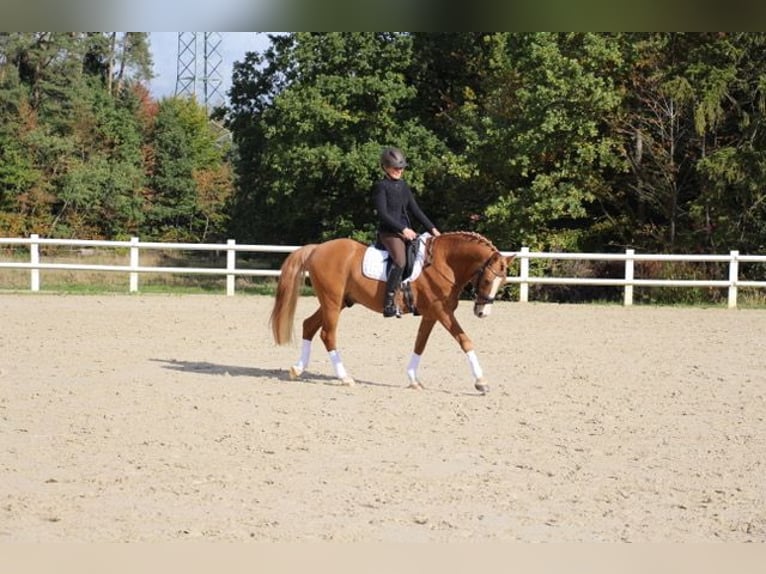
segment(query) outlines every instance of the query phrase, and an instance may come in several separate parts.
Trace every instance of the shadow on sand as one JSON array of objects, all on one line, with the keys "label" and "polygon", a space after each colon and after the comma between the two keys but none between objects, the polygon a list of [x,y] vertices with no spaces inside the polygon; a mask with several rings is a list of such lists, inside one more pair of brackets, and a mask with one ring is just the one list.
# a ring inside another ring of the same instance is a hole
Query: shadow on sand
[{"label": "shadow on sand", "polygon": [[[172,359],[150,359],[155,362],[162,363],[163,368],[185,373],[204,374],[218,376],[245,377],[273,380],[292,381],[287,370],[279,369],[266,369],[255,367],[247,367],[196,361],[187,361]],[[307,384],[321,384],[342,387],[347,387],[335,377],[319,373],[306,372],[295,382]],[[355,379],[357,385],[385,388],[398,388],[407,390],[405,386],[394,384]],[[448,394],[466,395],[470,396],[483,394],[466,391],[453,391],[445,389],[432,389],[426,388],[419,392],[440,392]]]},{"label": "shadow on sand", "polygon": [[[292,380],[287,370],[279,369],[268,369],[219,364],[207,362],[160,359],[150,359],[155,362],[162,363],[163,368],[186,373],[205,374],[219,376],[246,377],[265,379],[275,379],[288,381]],[[319,373],[306,372],[295,382],[308,383],[317,383],[340,386],[344,386],[337,378]],[[397,385],[386,384],[356,379],[356,384],[396,388]]]}]

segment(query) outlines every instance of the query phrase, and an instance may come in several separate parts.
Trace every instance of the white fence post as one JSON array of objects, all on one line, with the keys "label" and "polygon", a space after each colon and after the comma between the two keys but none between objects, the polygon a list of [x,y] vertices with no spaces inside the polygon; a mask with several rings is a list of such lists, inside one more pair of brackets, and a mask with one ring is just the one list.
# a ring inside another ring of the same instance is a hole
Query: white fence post
[{"label": "white fence post", "polygon": [[520,251],[520,271],[519,276],[521,280],[519,295],[519,301],[524,303],[528,302],[529,283],[527,281],[529,277],[529,247],[522,247]]},{"label": "white fence post", "polygon": [[[37,266],[40,262],[39,247],[39,243],[35,242],[39,239],[39,234],[31,234],[32,243],[30,243],[30,263]],[[30,285],[31,291],[36,292],[40,291],[40,269],[31,268]]]},{"label": "white fence post", "polygon": [[[139,237],[131,237],[130,241],[131,245],[130,250],[130,262],[129,264],[131,269],[137,269],[139,266]],[[129,292],[132,293],[138,292],[138,274],[135,270],[129,273]]]},{"label": "white fence post", "polygon": [[236,275],[233,273],[236,268],[236,250],[232,248],[235,246],[236,242],[233,238],[232,239],[227,240],[227,262],[226,266],[227,270],[233,272],[226,275],[226,292],[227,296],[233,296],[235,293],[235,279]]},{"label": "white fence post", "polygon": [[728,290],[728,307],[733,308],[737,307],[737,289],[738,275],[739,251],[735,250],[730,252],[731,259],[729,269],[729,280],[730,284]]},{"label": "white fence post", "polygon": [[634,261],[633,257],[636,251],[632,249],[626,249],[625,272],[625,277],[626,283],[624,291],[624,306],[632,306],[633,302],[633,286],[632,282],[634,278]]}]

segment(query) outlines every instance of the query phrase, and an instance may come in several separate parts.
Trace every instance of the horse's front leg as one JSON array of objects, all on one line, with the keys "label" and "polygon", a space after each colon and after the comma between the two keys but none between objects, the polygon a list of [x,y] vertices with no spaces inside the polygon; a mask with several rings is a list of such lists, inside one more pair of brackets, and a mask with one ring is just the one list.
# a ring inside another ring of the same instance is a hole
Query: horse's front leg
[{"label": "horse's front leg", "polygon": [[417,371],[420,363],[420,360],[431,332],[436,321],[432,318],[428,318],[424,316],[421,320],[419,327],[413,352],[410,359],[407,369],[409,384],[408,388],[417,389],[422,389],[424,388],[417,375]]},{"label": "horse's front leg", "polygon": [[443,314],[437,318],[458,343],[465,354],[474,380],[474,387],[480,392],[485,393],[489,391],[489,385],[484,381],[483,372],[474,349],[473,343],[454,316],[454,312],[450,311]]}]

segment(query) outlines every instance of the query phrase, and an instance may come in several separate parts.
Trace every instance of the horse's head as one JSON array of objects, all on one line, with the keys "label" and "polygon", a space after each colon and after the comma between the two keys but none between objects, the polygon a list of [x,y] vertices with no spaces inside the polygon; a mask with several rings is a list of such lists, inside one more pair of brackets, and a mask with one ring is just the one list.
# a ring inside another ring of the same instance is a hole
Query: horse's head
[{"label": "horse's head", "polygon": [[496,251],[484,262],[481,268],[477,271],[473,284],[475,294],[474,313],[477,317],[482,318],[490,314],[494,300],[500,287],[505,283],[508,267],[515,256],[512,255],[507,257],[503,256],[500,252]]},{"label": "horse's head", "polygon": [[434,267],[437,282],[448,282],[440,289],[449,289],[456,298],[459,290],[470,283],[475,294],[474,314],[481,318],[488,316],[498,291],[505,282],[509,265],[515,256],[503,256],[495,246],[486,237],[474,232],[457,231],[444,233],[430,240],[427,244],[426,264]]}]

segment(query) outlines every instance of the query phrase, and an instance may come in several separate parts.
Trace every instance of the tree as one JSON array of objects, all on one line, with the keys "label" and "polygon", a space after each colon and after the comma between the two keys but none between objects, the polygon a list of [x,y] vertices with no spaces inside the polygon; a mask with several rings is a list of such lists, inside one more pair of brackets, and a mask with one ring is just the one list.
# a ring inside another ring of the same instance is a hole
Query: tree
[{"label": "tree", "polygon": [[148,34],[144,32],[130,32],[122,33],[112,32],[104,33],[98,32],[86,34],[86,52],[83,65],[87,72],[102,79],[106,88],[107,93],[111,95],[119,94],[128,84],[151,80],[153,76],[152,67],[152,57],[149,47]]},{"label": "tree", "polygon": [[232,191],[231,173],[224,166],[228,147],[221,145],[203,107],[192,99],[168,98],[160,102],[150,142],[153,152],[153,161],[147,193],[148,210],[146,223],[150,234],[165,240],[178,241],[201,241],[222,230],[226,218],[210,210],[225,205]]},{"label": "tree", "polygon": [[704,136],[703,145],[696,167],[701,190],[689,205],[689,217],[695,240],[708,249],[719,250],[739,249],[745,252],[762,252],[766,247],[766,191],[762,183],[766,180],[766,83],[762,55],[766,45],[766,34],[759,33],[716,34],[714,43],[708,47],[715,53],[704,53],[704,61],[710,65],[700,77],[704,89],[694,114],[697,131]]},{"label": "tree", "polygon": [[32,191],[40,189],[43,184],[42,175],[27,152],[26,135],[36,129],[37,116],[30,104],[28,91],[20,80],[16,68],[9,62],[8,53],[9,34],[0,35],[0,106],[0,234],[8,236],[23,235],[29,233],[30,211],[35,209],[37,193]]},{"label": "tree", "polygon": [[417,92],[417,97],[413,99],[413,114],[444,144],[429,180],[429,187],[439,192],[429,206],[429,213],[439,220],[444,229],[476,229],[487,205],[496,198],[496,192],[479,179],[481,154],[485,136],[485,114],[491,114],[488,104],[508,65],[507,53],[508,33],[414,33],[413,38],[413,58],[408,78]]},{"label": "tree", "polygon": [[[143,132],[152,123],[145,120],[141,85],[151,61],[146,52],[146,34],[86,33],[13,33],[0,35],[0,145],[0,225],[14,235],[35,232],[45,234],[83,237],[124,236],[138,228],[143,214],[141,190],[145,187]],[[123,66],[117,76],[123,83],[118,90],[111,83],[114,46],[121,46]]]},{"label": "tree", "polygon": [[[13,229],[25,233],[34,232],[43,233],[50,232],[57,222],[55,210],[57,201],[56,179],[67,171],[67,161],[71,153],[71,143],[67,137],[69,107],[82,81],[80,36],[76,34],[32,33],[12,33],[1,36],[3,78],[4,104],[8,131],[18,138],[17,143],[11,146],[9,156],[14,174],[14,189],[5,189],[5,195],[13,205]],[[24,222],[20,227],[18,217]]]},{"label": "tree", "polygon": [[414,187],[423,187],[431,167],[444,148],[436,137],[413,116],[412,107],[416,92],[405,80],[412,56],[412,36],[405,34],[373,33],[297,33],[272,39],[272,47],[262,55],[254,55],[236,69],[231,95],[233,106],[227,121],[241,152],[241,180],[236,218],[250,222],[247,238],[257,241],[296,243],[348,235],[367,240],[373,237],[374,223],[368,196],[374,179],[379,176],[378,159],[384,145],[397,145],[406,150],[415,169],[410,172]]},{"label": "tree", "polygon": [[82,97],[74,107],[69,138],[73,146],[73,153],[59,182],[59,200],[64,203],[58,210],[61,223],[75,236],[124,236],[136,232],[143,219],[141,190],[146,184],[143,161],[141,124],[138,117],[139,97],[135,92],[125,91],[117,98],[111,97],[102,87],[99,80],[91,78],[92,86],[83,92]]},{"label": "tree", "polygon": [[474,180],[476,186],[487,191],[488,199],[482,215],[485,219],[480,227],[501,245],[530,245],[537,248],[577,249],[592,224],[590,208],[599,196],[606,193],[605,173],[622,168],[615,154],[618,142],[608,134],[606,121],[619,105],[620,97],[611,74],[621,61],[621,54],[610,36],[597,34],[540,34],[510,34],[504,64],[490,81],[493,85],[476,116],[481,130],[475,153],[478,173]]},{"label": "tree", "polygon": [[614,122],[615,131],[623,140],[622,150],[630,170],[615,181],[615,187],[623,191],[604,203],[614,225],[617,241],[651,250],[707,250],[711,248],[758,248],[764,244],[762,221],[764,198],[761,188],[763,160],[761,130],[764,110],[762,53],[765,35],[761,34],[704,33],[700,34],[654,33],[622,35],[621,39],[627,64],[623,78],[624,106]]}]

